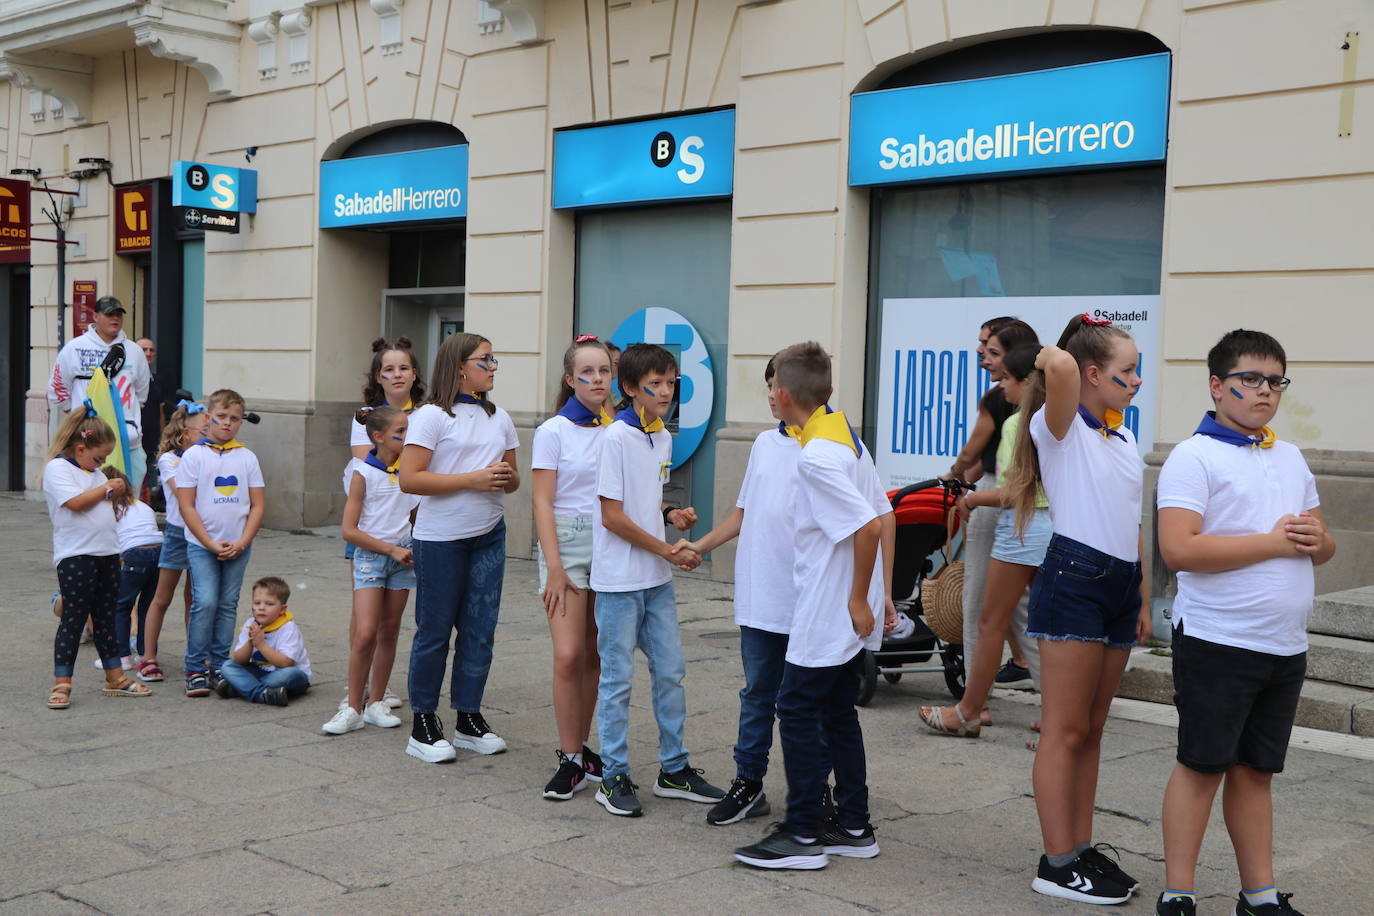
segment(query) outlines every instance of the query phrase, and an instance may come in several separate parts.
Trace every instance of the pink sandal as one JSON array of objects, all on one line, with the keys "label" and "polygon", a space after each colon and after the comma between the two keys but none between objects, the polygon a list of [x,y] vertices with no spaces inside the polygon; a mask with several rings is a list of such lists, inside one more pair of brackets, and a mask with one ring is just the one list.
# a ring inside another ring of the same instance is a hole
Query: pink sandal
[{"label": "pink sandal", "polygon": [[164,674],[157,662],[156,658],[145,658],[136,668],[137,677],[142,681],[148,683],[164,681]]}]

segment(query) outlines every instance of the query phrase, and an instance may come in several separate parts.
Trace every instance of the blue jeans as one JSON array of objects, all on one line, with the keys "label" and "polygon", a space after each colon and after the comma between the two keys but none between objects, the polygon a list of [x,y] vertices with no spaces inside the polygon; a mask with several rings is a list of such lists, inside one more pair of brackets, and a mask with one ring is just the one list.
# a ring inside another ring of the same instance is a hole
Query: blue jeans
[{"label": "blue jeans", "polygon": [[869,821],[868,796],[863,738],[855,704],[859,691],[863,651],[839,666],[811,668],[786,663],[777,702],[780,735],[788,784],[785,827],[794,836],[815,837],[820,836],[822,788],[828,769],[833,768],[835,779],[834,798],[841,826],[852,829],[867,828]]},{"label": "blue jeans", "polygon": [[265,671],[254,664],[239,664],[231,658],[225,660],[220,669],[221,676],[232,685],[245,700],[256,703],[262,703],[266,689],[274,687],[286,687],[289,696],[294,697],[304,694],[309,687],[309,680],[304,671],[297,666],[293,666]]},{"label": "blue jeans", "polygon": [[738,733],[734,754],[738,777],[754,781],[762,781],[767,771],[769,752],[772,744],[777,696],[781,684],[789,636],[742,625],[740,647],[746,685],[740,691],[740,711]]},{"label": "blue jeans", "polygon": [[251,545],[238,559],[222,561],[188,536],[187,551],[191,578],[192,598],[184,666],[187,674],[205,673],[207,657],[212,670],[220,670],[228,659],[235,628],[237,607],[243,579],[251,552]]},{"label": "blue jeans", "polygon": [[600,748],[606,780],[629,772],[628,755],[629,707],[636,645],[645,653],[651,679],[653,711],[659,730],[660,763],[666,772],[677,772],[689,764],[683,736],[686,708],[683,680],[685,671],[672,581],[658,587],[628,592],[599,592],[596,597],[595,614],[598,631],[598,651],[601,661],[598,702]]},{"label": "blue jeans", "polygon": [[492,658],[494,634],[498,617],[504,576],[506,535],[504,520],[487,534],[451,541],[413,541],[412,548],[417,583],[415,609],[416,633],[413,639],[408,683],[410,706],[417,713],[435,712],[448,660],[450,636],[457,630],[450,684],[451,707],[460,712],[479,713]]},{"label": "blue jeans", "polygon": [[144,632],[147,611],[155,594],[160,574],[159,565],[161,546],[135,547],[123,552],[115,620],[116,634],[122,654],[128,655],[133,611],[137,608],[138,631],[136,651],[141,655],[144,651]]}]

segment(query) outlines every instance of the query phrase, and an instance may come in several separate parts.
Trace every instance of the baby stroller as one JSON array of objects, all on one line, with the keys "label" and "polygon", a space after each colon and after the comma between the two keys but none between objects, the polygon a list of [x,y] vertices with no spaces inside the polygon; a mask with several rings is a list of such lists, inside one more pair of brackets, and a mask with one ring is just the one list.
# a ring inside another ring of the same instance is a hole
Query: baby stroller
[{"label": "baby stroller", "polygon": [[[935,569],[933,557],[951,538],[949,519],[960,494],[975,487],[958,480],[933,479],[916,483],[888,493],[896,520],[896,545],[893,572],[893,599],[901,622],[903,613],[913,627],[900,625],[894,632],[886,635],[877,651],[865,651],[858,704],[865,707],[875,693],[879,675],[893,685],[905,674],[942,673],[950,693],[958,700],[963,696],[965,680],[962,646],[942,642],[925,623],[919,584]],[[928,664],[938,652],[939,664]]]}]

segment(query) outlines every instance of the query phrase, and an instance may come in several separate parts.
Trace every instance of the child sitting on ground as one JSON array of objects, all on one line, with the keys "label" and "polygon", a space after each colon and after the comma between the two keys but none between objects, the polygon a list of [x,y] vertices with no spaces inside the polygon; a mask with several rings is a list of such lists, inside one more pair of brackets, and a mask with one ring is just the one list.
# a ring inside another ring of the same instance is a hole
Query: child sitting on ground
[{"label": "child sitting on ground", "polygon": [[311,668],[301,632],[288,608],[291,588],[279,577],[266,577],[254,582],[252,589],[252,614],[240,629],[233,651],[221,669],[221,677],[216,683],[215,691],[223,698],[239,696],[251,702],[285,707],[292,697],[303,695],[310,685]]}]

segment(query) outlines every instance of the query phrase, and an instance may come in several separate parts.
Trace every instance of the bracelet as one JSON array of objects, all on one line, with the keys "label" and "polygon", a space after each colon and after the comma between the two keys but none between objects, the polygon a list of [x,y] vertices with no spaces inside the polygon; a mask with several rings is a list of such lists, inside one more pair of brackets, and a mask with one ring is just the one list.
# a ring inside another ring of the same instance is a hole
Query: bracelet
[{"label": "bracelet", "polygon": [[670,523],[669,514],[674,511],[677,511],[682,507],[670,506],[665,507],[662,513],[663,519],[665,523]]}]

